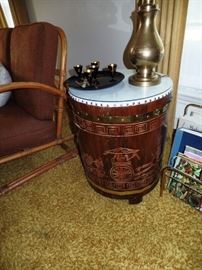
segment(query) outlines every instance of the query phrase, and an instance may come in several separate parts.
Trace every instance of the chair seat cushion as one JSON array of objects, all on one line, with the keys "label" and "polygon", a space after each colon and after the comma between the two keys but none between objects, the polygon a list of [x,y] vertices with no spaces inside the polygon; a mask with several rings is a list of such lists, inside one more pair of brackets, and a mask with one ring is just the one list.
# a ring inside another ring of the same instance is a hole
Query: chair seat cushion
[{"label": "chair seat cushion", "polygon": [[31,115],[26,112],[21,108],[13,102],[11,102],[4,106],[0,108],[0,128],[1,132],[0,133],[0,156],[14,153],[28,148],[50,142],[56,138],[56,126],[54,122],[50,120],[44,120],[42,121],[35,118]]}]

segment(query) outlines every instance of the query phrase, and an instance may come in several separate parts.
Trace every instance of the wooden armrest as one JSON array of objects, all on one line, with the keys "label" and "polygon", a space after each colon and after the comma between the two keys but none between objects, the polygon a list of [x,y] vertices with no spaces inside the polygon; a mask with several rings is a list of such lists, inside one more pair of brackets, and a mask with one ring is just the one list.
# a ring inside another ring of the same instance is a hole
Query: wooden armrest
[{"label": "wooden armrest", "polygon": [[54,95],[57,96],[64,97],[62,98],[66,99],[66,93],[56,88],[42,83],[32,82],[12,82],[12,83],[1,85],[0,86],[0,93],[6,92],[9,91],[24,89],[27,90],[35,90],[33,89],[44,91]]}]

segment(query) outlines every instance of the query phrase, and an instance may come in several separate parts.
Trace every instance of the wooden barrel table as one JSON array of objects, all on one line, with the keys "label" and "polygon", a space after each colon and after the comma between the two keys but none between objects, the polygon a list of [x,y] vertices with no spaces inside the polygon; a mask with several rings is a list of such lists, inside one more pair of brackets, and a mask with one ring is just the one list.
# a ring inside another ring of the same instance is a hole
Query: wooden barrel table
[{"label": "wooden barrel table", "polygon": [[145,87],[139,87],[128,84],[128,78],[131,74],[130,70],[121,71],[125,76],[124,80],[118,84],[109,88],[94,90],[76,89],[70,87],[69,92],[70,102],[73,115],[73,119],[76,129],[77,140],[80,154],[85,173],[89,183],[95,190],[104,195],[114,198],[128,199],[130,203],[138,203],[142,201],[142,197],[154,188],[158,181],[159,177],[163,149],[166,133],[166,116],[168,105],[171,100],[172,80],[167,76],[162,76],[160,85]]}]

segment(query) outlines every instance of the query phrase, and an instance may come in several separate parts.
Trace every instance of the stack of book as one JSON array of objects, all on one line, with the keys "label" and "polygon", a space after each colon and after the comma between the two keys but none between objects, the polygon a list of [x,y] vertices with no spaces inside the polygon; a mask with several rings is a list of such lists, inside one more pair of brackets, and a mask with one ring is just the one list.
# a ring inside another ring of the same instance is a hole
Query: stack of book
[{"label": "stack of book", "polygon": [[178,126],[174,138],[173,143],[170,154],[169,161],[169,166],[175,169],[171,172],[167,186],[167,189],[175,196],[189,204],[193,207],[202,212],[202,115],[196,118],[192,117],[186,117],[179,119]]}]

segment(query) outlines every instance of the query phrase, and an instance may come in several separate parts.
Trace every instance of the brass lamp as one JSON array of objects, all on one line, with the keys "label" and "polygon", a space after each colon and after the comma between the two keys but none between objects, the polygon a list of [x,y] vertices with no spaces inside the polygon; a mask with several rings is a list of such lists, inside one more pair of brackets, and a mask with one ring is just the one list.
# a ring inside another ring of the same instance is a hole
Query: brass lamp
[{"label": "brass lamp", "polygon": [[130,41],[131,44],[129,50],[129,60],[132,66],[136,71],[136,73],[129,77],[129,83],[133,85],[140,86],[148,86],[155,85],[159,84],[161,79],[159,74],[156,73],[156,69],[158,64],[162,58],[164,53],[164,47],[156,27],[156,16],[159,9],[156,4],[154,0],[141,0],[138,4],[137,10],[136,11],[140,21],[138,29],[135,35],[134,34],[134,39]]}]

